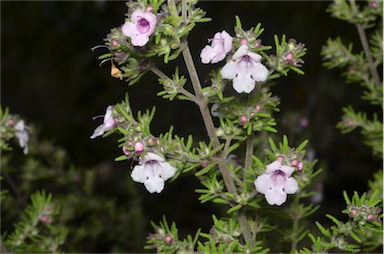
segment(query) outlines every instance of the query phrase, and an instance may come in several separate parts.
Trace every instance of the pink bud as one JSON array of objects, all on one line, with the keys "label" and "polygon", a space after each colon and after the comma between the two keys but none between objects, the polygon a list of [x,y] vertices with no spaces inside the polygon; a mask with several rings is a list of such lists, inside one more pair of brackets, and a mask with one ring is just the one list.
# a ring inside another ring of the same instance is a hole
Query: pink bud
[{"label": "pink bud", "polygon": [[141,154],[139,153],[143,152],[144,148],[144,144],[140,142],[136,142],[134,146],[135,152],[137,154]]},{"label": "pink bud", "polygon": [[372,222],[376,219],[374,217],[370,212],[367,216],[367,221]]},{"label": "pink bud", "polygon": [[286,54],[285,58],[288,62],[292,61],[293,57],[293,53],[289,52],[291,53]]},{"label": "pink bud", "polygon": [[241,117],[240,115],[240,122],[239,120],[240,125],[244,125],[248,120],[246,116],[242,115]]},{"label": "pink bud", "polygon": [[149,5],[149,6],[146,7],[146,12],[152,12],[153,11],[153,7]]},{"label": "pink bud", "polygon": [[280,156],[276,159],[280,162],[284,161],[283,160],[283,157]]},{"label": "pink bud", "polygon": [[300,162],[298,165],[298,169],[300,172],[303,168],[303,162]]},{"label": "pink bud", "polygon": [[296,166],[298,163],[296,159],[294,159],[291,163],[292,166]]},{"label": "pink bud", "polygon": [[169,245],[171,245],[173,241],[173,238],[171,236],[167,235],[165,238],[165,242]]},{"label": "pink bud", "polygon": [[42,215],[40,219],[40,221],[44,224],[50,224],[53,220],[52,218],[47,216],[48,215]]},{"label": "pink bud", "polygon": [[157,139],[153,137],[152,137],[147,140],[149,145],[153,145],[157,144]]},{"label": "pink bud", "polygon": [[348,214],[348,215],[350,218],[354,218],[357,214],[357,210],[356,209],[352,209]]},{"label": "pink bud", "polygon": [[112,43],[113,46],[118,46],[120,44],[115,40],[113,40]]},{"label": "pink bud", "polygon": [[131,156],[132,155],[132,151],[128,150],[125,146],[122,148],[124,154],[127,156]]},{"label": "pink bud", "polygon": [[372,9],[373,8],[377,8],[378,7],[378,3],[375,1],[374,0],[371,4]]},{"label": "pink bud", "polygon": [[257,111],[260,111],[261,110],[261,106],[260,105],[256,105],[256,107],[255,107]]},{"label": "pink bud", "polygon": [[13,119],[9,119],[7,122],[7,123],[9,126],[13,126],[14,124],[14,123]]},{"label": "pink bud", "polygon": [[206,163],[202,163],[201,167],[202,165],[202,168],[204,168],[208,165]]},{"label": "pink bud", "polygon": [[132,147],[133,144],[132,141],[128,141],[127,144],[127,146]]},{"label": "pink bud", "polygon": [[242,39],[241,41],[241,45],[247,45],[248,43],[247,39]]},{"label": "pink bud", "polygon": [[353,121],[352,120],[348,120],[347,123],[348,126],[353,126]]}]

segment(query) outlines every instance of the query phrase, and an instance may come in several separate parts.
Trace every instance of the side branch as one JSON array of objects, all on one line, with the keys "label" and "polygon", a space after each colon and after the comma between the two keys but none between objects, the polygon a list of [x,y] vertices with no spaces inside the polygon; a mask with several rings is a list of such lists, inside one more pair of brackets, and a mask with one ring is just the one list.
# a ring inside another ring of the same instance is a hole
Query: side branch
[{"label": "side branch", "polygon": [[356,25],[359,35],[368,63],[369,69],[372,76],[376,85],[379,86],[381,85],[381,82],[378,74],[377,69],[374,63],[371,53],[368,41],[366,35],[365,30],[361,24],[356,24]]}]

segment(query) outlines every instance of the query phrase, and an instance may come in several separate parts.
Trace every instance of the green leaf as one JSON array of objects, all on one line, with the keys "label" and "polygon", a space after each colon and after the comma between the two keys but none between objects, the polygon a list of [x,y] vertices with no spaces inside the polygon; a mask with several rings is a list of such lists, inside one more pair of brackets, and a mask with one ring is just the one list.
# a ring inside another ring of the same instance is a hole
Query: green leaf
[{"label": "green leaf", "polygon": [[231,208],[227,211],[228,214],[232,213],[242,208],[242,205],[240,204],[237,205]]}]

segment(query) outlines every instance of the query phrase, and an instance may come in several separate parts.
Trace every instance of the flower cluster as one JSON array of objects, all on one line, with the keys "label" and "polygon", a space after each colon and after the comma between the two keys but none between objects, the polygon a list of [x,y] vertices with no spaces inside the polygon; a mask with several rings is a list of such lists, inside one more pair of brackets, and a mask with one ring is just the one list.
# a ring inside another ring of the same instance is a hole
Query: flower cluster
[{"label": "flower cluster", "polygon": [[[131,176],[134,181],[141,183],[143,183],[147,190],[151,193],[155,192],[159,193],[164,189],[165,181],[174,176],[176,172],[176,168],[170,165],[162,156],[157,146],[159,142],[158,139],[146,133],[142,133],[141,129],[143,125],[149,125],[149,121],[145,124],[145,115],[141,117],[141,123],[137,123],[130,114],[131,111],[128,104],[121,104],[111,105],[107,107],[106,113],[104,116],[103,124],[98,126],[91,137],[91,139],[101,136],[106,132],[125,129],[124,133],[127,139],[122,146],[122,150],[124,154],[123,159],[132,159],[138,161],[138,165],[134,166]],[[123,107],[127,114],[121,114],[121,107]]]},{"label": "flower cluster", "polygon": [[[223,67],[220,72],[223,78],[226,79],[233,80],[233,88],[239,93],[250,93],[255,87],[255,82],[262,82],[266,80],[269,74],[268,70],[261,62],[262,58],[259,54],[252,52],[247,40],[242,38],[241,45],[235,52],[227,63]],[[212,63],[216,63],[224,59],[227,54],[233,49],[233,39],[226,31],[222,31],[215,34],[214,38],[209,40],[211,42],[211,46],[208,45],[202,50],[200,55],[202,63],[206,64],[210,62]]]}]

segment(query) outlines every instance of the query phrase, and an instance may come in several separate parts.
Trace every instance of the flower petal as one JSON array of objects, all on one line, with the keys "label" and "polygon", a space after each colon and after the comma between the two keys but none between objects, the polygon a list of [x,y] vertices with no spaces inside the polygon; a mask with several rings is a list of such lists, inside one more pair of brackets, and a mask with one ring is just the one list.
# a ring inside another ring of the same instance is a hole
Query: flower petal
[{"label": "flower petal", "polygon": [[93,139],[99,136],[102,136],[107,130],[107,129],[104,124],[100,125],[94,130],[94,131],[91,137],[89,138]]},{"label": "flower petal", "polygon": [[144,183],[145,186],[147,190],[151,193],[155,192],[160,193],[164,188],[164,184],[165,186],[164,180],[158,176],[156,176],[154,177],[148,178]]},{"label": "flower petal", "polygon": [[160,177],[165,181],[174,176],[176,172],[176,168],[172,167],[169,163],[165,162],[162,162],[161,164],[160,162],[161,172],[159,172]]},{"label": "flower petal", "polygon": [[224,40],[224,52],[227,53],[230,51],[231,51],[232,47],[233,39],[224,29],[221,34],[221,36]]},{"label": "flower petal", "polygon": [[279,206],[285,202],[287,198],[287,194],[281,189],[283,188],[271,188],[265,195],[265,197],[268,203],[268,204],[272,205],[276,205],[275,204]]},{"label": "flower petal", "polygon": [[152,161],[163,162],[165,161],[164,158],[156,154],[149,152],[148,152],[144,158],[140,160],[139,164],[144,164],[148,162],[148,161]]},{"label": "flower petal", "polygon": [[141,11],[143,10],[137,9],[131,14],[131,20],[134,24],[135,23],[140,20],[140,19],[144,17],[145,13],[146,12]]},{"label": "flower petal", "polygon": [[248,53],[248,46],[246,45],[242,45],[235,53],[232,57],[232,59],[236,60],[240,58]]},{"label": "flower petal", "polygon": [[251,75],[254,81],[261,82],[266,80],[268,76],[269,72],[268,70],[263,64],[259,63],[254,63],[253,68],[249,71],[251,71]]},{"label": "flower petal", "polygon": [[299,187],[297,182],[294,178],[290,177],[288,179],[287,177],[285,184],[283,188],[284,192],[288,194],[293,194],[297,192],[295,191],[297,191]]},{"label": "flower petal", "polygon": [[145,12],[143,16],[149,23],[150,28],[148,32],[146,33],[149,35],[151,35],[154,31],[156,27],[157,20],[156,15],[150,12]]},{"label": "flower petal", "polygon": [[136,36],[138,33],[136,29],[136,25],[134,23],[130,22],[126,22],[122,27],[122,31],[125,36],[129,37]]},{"label": "flower petal", "polygon": [[280,168],[281,171],[285,173],[284,174],[287,176],[285,177],[290,177],[294,171],[295,169],[295,168],[290,166],[282,165]]},{"label": "flower petal", "polygon": [[281,162],[277,160],[275,161],[270,164],[266,166],[266,173],[270,173],[276,170],[279,170],[281,166]]},{"label": "flower petal", "polygon": [[263,174],[259,176],[258,176],[255,181],[254,183],[257,191],[262,194],[263,194],[267,193],[268,189],[269,191],[271,187],[272,189],[272,185],[271,181],[270,176],[269,174]]},{"label": "flower petal", "polygon": [[244,93],[249,93],[253,90],[255,86],[255,82],[251,77],[250,75],[241,73],[240,74],[239,72],[237,77],[233,79],[233,88],[237,91],[235,92],[241,93],[246,92]]},{"label": "flower petal", "polygon": [[234,79],[236,76],[237,75],[237,71],[236,62],[235,62],[231,60],[227,62],[221,70],[220,72],[223,78],[228,79]]},{"label": "flower petal", "polygon": [[145,169],[144,171],[145,164],[143,165],[136,165],[133,170],[131,174],[132,179],[136,182],[143,183],[147,180],[148,176],[146,174]]}]

